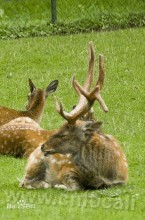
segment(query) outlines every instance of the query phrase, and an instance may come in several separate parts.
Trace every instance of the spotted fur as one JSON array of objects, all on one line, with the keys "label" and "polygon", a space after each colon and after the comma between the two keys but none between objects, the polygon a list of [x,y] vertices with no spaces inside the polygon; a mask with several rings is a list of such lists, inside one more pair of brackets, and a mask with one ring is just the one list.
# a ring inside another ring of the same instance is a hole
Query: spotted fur
[{"label": "spotted fur", "polygon": [[47,131],[42,129],[39,125],[39,124],[30,118],[26,117],[21,117],[16,119],[15,119],[4,125],[0,127],[0,154],[7,155],[15,156],[16,157],[23,157],[21,156],[27,157],[40,145],[41,145],[46,142],[48,138],[52,133],[51,131]]}]

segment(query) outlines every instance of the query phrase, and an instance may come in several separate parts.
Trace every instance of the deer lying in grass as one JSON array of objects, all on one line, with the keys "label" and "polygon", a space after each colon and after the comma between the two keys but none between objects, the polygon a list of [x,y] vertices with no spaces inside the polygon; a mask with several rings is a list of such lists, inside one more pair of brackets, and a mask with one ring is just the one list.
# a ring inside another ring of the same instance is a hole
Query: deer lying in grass
[{"label": "deer lying in grass", "polygon": [[47,141],[48,137],[54,132],[50,131],[44,130],[35,121],[28,117],[19,117],[0,127],[0,154],[13,156],[16,157],[23,157],[21,156],[27,157],[38,147],[40,146]]},{"label": "deer lying in grass", "polygon": [[[71,154],[72,160],[77,168],[74,178],[69,177],[68,180],[67,188],[75,190],[85,188],[93,188],[97,189],[99,188],[112,186],[118,184],[123,184],[127,182],[128,176],[128,166],[126,158],[121,148],[116,140],[110,135],[106,135],[100,132],[101,123],[95,122],[85,122],[77,120],[83,115],[92,107],[95,100],[99,101],[100,104],[105,112],[107,109],[105,103],[101,97],[100,90],[102,87],[104,79],[104,69],[100,68],[101,73],[94,89],[91,92],[86,88],[90,88],[90,84],[89,80],[83,89],[78,82],[74,79],[73,83],[75,88],[80,95],[80,100],[78,104],[75,109],[68,113],[64,111],[62,103],[58,103],[56,99],[56,109],[59,114],[67,121],[58,131],[50,136],[46,144],[43,144],[41,148],[44,153],[46,157],[53,154],[57,153],[64,154]],[[101,66],[103,67],[103,57],[101,56],[99,57]]]},{"label": "deer lying in grass", "polygon": [[[89,112],[95,100],[98,100],[104,111],[107,112],[108,110],[100,94],[100,91],[103,85],[105,73],[104,72],[103,57],[100,55],[99,62],[99,78],[93,91],[89,93],[91,83],[93,79],[94,55],[92,44],[90,44],[91,59],[89,65],[89,73],[84,88],[80,87],[76,80],[73,78],[73,84],[80,97],[80,102],[70,114],[63,111],[62,104],[59,105],[57,101],[56,104],[57,111],[69,122],[63,126],[63,127],[49,137],[48,141],[43,145],[35,150],[30,156],[27,164],[24,178],[20,184],[21,187],[32,188],[46,188],[54,186],[57,184],[64,184],[68,190],[76,190],[84,188],[98,188],[104,186],[109,186],[121,183],[126,183],[127,179],[127,162],[125,156],[122,151],[117,142],[112,136],[102,134],[100,131],[101,122],[76,120],[81,117],[83,120],[92,119],[92,113]],[[87,100],[82,94],[86,94]],[[42,149],[41,153],[40,147]]]},{"label": "deer lying in grass", "polygon": [[46,99],[50,93],[54,92],[57,88],[58,84],[58,80],[55,80],[51,82],[45,90],[39,89],[36,88],[31,79],[29,79],[30,93],[28,97],[28,103],[26,107],[27,110],[25,111],[19,111],[12,109],[6,107],[0,106],[0,125],[3,125],[7,123],[16,118],[21,117],[29,117],[36,121],[38,123],[40,123],[42,118],[44,108],[46,100]]}]

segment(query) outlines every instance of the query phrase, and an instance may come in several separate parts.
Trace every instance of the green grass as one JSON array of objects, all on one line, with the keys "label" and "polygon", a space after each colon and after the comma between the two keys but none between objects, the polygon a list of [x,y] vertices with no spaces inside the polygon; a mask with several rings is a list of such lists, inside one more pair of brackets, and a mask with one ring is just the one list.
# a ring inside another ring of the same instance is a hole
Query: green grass
[{"label": "green grass", "polygon": [[[102,93],[109,110],[107,114],[103,113],[98,104],[94,105],[97,119],[104,121],[104,131],[117,137],[128,159],[129,167],[129,181],[127,186],[122,186],[104,190],[97,191],[73,192],[67,192],[63,190],[54,189],[42,190],[29,190],[18,188],[18,183],[17,179],[23,176],[26,160],[2,156],[0,158],[0,219],[46,219],[59,220],[88,219],[93,220],[98,219],[145,219],[145,213],[145,149],[144,143],[145,126],[144,122],[145,114],[145,107],[144,103],[145,97],[144,87],[145,75],[145,46],[144,41],[145,29],[137,29],[123,30],[112,32],[95,33],[66,36],[57,36],[45,38],[35,38],[4,41],[0,40],[0,49],[1,47],[0,60],[1,65],[0,72],[0,83],[1,105],[12,107],[16,109],[24,109],[27,97],[28,87],[28,78],[31,78],[37,86],[45,88],[51,80],[59,79],[59,87],[56,93],[58,98],[63,101],[65,107],[68,112],[77,101],[77,97],[71,85],[71,79],[74,73],[81,84],[86,74],[88,63],[87,44],[91,39],[94,43],[96,58],[96,62],[95,67],[97,76],[98,60],[98,54],[102,52],[105,56],[106,78]],[[48,129],[58,128],[63,122],[61,118],[55,111],[52,96],[49,96],[47,102],[45,112],[41,126]],[[8,209],[7,205],[17,205],[18,200],[24,200],[25,203],[32,204],[36,207],[29,209]]]},{"label": "green grass", "polygon": [[[131,0],[117,0],[105,1],[97,0],[91,1],[83,0],[79,0],[79,2],[74,0],[70,0],[66,1],[59,0],[58,2],[57,0],[57,8],[58,20],[59,22],[63,22],[65,23],[75,21],[81,19],[94,19],[97,15],[101,13],[112,14],[118,14],[125,15],[129,13],[140,13],[144,12],[145,7],[145,3],[144,0],[137,0],[139,1],[134,0],[130,1]],[[19,22],[18,19],[28,21],[29,21],[30,18],[32,21],[37,20],[50,20],[51,14],[51,1],[45,0],[41,1],[37,0],[0,0],[0,7],[3,11],[4,12],[1,16],[2,18],[6,20],[17,19],[17,22]]]},{"label": "green grass", "polygon": [[0,0],[0,39],[17,38],[35,36],[48,36],[54,34],[64,34],[86,32],[102,30],[109,30],[121,28],[134,27],[140,27],[145,26],[145,0],[110,0],[106,1],[98,0],[91,1],[85,0],[80,0],[79,2],[74,0],[62,1],[61,0],[57,1],[57,24],[52,26],[51,21],[51,6],[50,1],[46,0],[41,1],[37,0]]}]

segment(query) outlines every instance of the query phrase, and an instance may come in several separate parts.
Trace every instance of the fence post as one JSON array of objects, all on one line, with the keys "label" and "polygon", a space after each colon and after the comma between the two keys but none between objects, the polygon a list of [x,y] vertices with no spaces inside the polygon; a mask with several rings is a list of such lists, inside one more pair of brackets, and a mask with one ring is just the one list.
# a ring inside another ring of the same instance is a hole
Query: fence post
[{"label": "fence post", "polygon": [[57,17],[56,6],[56,0],[51,0],[51,21],[54,25],[57,21]]}]

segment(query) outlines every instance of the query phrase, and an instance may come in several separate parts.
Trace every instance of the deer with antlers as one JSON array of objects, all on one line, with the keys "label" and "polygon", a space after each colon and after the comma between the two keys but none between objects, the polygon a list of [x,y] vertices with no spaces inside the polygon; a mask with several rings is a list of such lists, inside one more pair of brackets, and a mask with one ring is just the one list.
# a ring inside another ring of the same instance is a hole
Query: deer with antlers
[{"label": "deer with antlers", "polygon": [[28,96],[28,103],[25,111],[19,111],[12,109],[6,107],[0,106],[0,126],[5,124],[16,118],[21,117],[29,117],[36,121],[38,123],[42,122],[41,121],[45,105],[46,99],[50,93],[54,92],[57,88],[58,84],[58,80],[55,80],[50,83],[45,90],[41,89],[39,89],[38,90],[30,78],[29,81],[30,93]]},{"label": "deer with antlers", "polygon": [[123,184],[127,182],[128,173],[127,168],[127,161],[125,156],[117,141],[110,135],[106,135],[101,132],[100,129],[102,122],[81,120],[77,120],[83,118],[91,109],[96,99],[98,101],[104,111],[107,113],[108,109],[100,94],[103,84],[105,75],[103,55],[99,55],[99,77],[95,87],[90,93],[90,87],[93,80],[94,66],[94,52],[92,43],[89,44],[90,56],[88,76],[83,89],[79,84],[74,77],[73,80],[73,85],[80,98],[78,105],[69,113],[65,112],[63,109],[63,105],[56,100],[56,110],[67,122],[61,128],[50,135],[46,143],[37,149],[30,155],[26,169],[25,175],[20,184],[21,187],[32,188],[47,188],[51,186],[55,186],[57,184],[63,184],[68,190],[75,190],[87,188],[98,188],[111,186],[117,184]]}]

